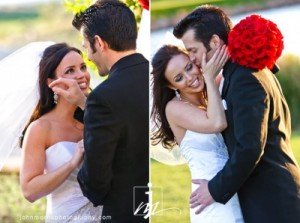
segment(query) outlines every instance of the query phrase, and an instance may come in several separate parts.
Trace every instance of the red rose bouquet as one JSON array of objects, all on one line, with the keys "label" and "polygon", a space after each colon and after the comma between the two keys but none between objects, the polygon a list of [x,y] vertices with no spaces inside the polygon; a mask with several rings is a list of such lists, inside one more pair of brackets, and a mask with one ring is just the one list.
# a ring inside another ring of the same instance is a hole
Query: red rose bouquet
[{"label": "red rose bouquet", "polygon": [[251,15],[240,21],[230,32],[228,38],[228,49],[232,60],[237,63],[243,66],[251,68],[260,70],[266,68],[272,69],[276,61],[282,53],[283,47],[283,37],[281,33],[276,24],[269,20],[265,19],[258,15]]}]

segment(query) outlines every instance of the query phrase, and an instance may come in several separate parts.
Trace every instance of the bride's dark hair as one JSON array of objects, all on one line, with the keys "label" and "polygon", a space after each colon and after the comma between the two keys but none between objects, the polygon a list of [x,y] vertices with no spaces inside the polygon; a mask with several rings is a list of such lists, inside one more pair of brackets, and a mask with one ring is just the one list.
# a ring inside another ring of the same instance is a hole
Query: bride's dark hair
[{"label": "bride's dark hair", "polygon": [[29,120],[24,129],[20,138],[20,147],[22,147],[24,136],[26,131],[28,127],[31,123],[50,111],[55,107],[54,98],[54,93],[51,88],[48,87],[48,78],[54,79],[56,78],[55,71],[58,66],[62,60],[69,52],[74,51],[82,55],[82,52],[78,49],[74,47],[71,47],[65,43],[58,43],[48,47],[44,50],[43,55],[39,64],[39,77],[38,81],[39,85],[39,95],[40,97],[38,103],[33,112]]},{"label": "bride's dark hair", "polygon": [[188,55],[184,51],[175,46],[169,45],[163,45],[155,54],[152,60],[152,88],[153,104],[151,113],[151,117],[155,125],[152,131],[151,137],[152,145],[156,145],[161,142],[164,148],[171,149],[176,143],[173,132],[170,127],[165,113],[165,109],[167,104],[171,99],[175,97],[175,91],[168,87],[169,83],[165,77],[165,71],[167,66],[169,62],[174,56],[182,54]]}]

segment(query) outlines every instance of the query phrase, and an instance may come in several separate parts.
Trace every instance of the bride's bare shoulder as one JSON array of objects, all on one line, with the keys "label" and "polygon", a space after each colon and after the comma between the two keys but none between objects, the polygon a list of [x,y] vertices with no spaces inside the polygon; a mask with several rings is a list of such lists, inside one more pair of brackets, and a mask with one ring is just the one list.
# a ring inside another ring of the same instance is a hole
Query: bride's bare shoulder
[{"label": "bride's bare shoulder", "polygon": [[170,110],[174,110],[172,109],[182,106],[182,101],[178,100],[180,99],[174,98],[173,99],[169,101],[166,105],[166,111]]},{"label": "bride's bare shoulder", "polygon": [[30,123],[26,132],[28,132],[28,134],[35,134],[39,135],[48,134],[50,129],[51,129],[51,121],[47,119],[43,118],[40,118]]},{"label": "bride's bare shoulder", "polygon": [[166,115],[168,116],[172,116],[182,113],[182,109],[188,109],[192,106],[188,106],[190,105],[176,98],[174,98],[168,102],[166,106]]}]

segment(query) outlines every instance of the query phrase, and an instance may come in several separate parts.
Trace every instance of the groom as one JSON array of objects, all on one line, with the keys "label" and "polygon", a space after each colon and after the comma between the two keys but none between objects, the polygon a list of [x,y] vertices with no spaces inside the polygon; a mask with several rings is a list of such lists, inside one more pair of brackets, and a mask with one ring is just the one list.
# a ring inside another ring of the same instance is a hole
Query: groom
[{"label": "groom", "polygon": [[[193,182],[199,184],[199,188],[192,194],[190,202],[192,206],[200,206],[198,213],[214,201],[225,204],[237,191],[239,198],[245,222],[250,223],[299,222],[300,216],[300,172],[290,145],[291,127],[290,112],[277,79],[271,71],[265,70],[258,72],[239,65],[229,60],[225,65],[223,71],[224,81],[222,93],[222,97],[227,103],[226,115],[228,127],[223,133],[224,138],[227,145],[230,158],[222,170],[210,181],[202,180],[194,180]],[[211,6],[200,6],[177,24],[173,31],[174,35],[182,40],[189,53],[191,60],[199,66],[203,53],[207,53],[207,59],[209,60],[217,48],[227,43],[228,34],[231,28],[231,22],[225,13],[217,7]]]},{"label": "groom", "polygon": [[[128,223],[133,222],[149,222],[141,216],[134,213],[135,209],[142,203],[148,203],[148,199],[145,193],[141,193],[134,188],[141,186],[145,188],[148,182],[149,172],[148,165],[149,161],[148,138],[148,120],[149,62],[140,54],[136,53],[137,27],[133,12],[123,3],[114,0],[102,0],[97,2],[82,13],[74,17],[73,24],[83,35],[83,45],[87,51],[88,58],[95,63],[101,76],[109,74],[108,78],[93,90],[88,97],[86,102],[76,81],[65,79],[60,79],[52,83],[53,90],[68,100],[84,109],[84,144],[85,152],[83,165],[78,174],[78,180],[84,195],[96,206],[103,205],[102,222]],[[59,88],[58,84],[64,84],[68,89]]]}]

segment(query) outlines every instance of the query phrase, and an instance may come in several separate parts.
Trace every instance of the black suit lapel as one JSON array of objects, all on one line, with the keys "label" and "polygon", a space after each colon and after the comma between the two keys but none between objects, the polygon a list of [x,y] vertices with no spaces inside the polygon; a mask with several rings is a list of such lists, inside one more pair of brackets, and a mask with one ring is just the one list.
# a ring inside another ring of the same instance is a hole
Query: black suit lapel
[{"label": "black suit lapel", "polygon": [[223,71],[224,82],[222,90],[222,95],[221,93],[222,98],[225,98],[229,85],[230,81],[230,77],[231,75],[237,67],[237,64],[232,62],[230,59],[225,65]]}]

